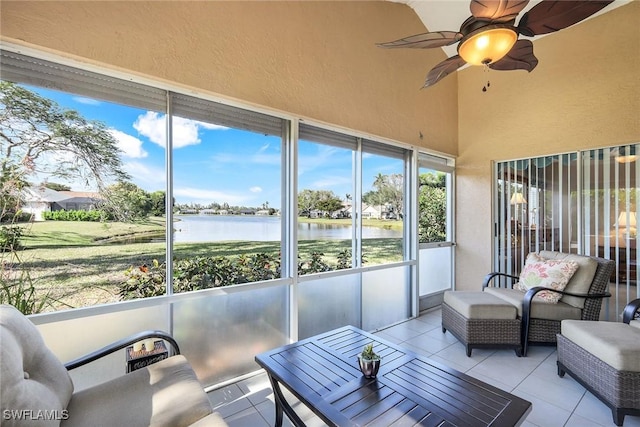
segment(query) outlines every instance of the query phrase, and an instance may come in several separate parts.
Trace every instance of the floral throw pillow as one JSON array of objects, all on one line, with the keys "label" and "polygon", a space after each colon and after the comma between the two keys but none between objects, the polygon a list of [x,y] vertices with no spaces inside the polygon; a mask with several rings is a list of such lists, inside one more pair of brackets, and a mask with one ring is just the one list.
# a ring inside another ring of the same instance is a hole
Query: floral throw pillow
[{"label": "floral throw pillow", "polygon": [[[520,274],[519,281],[513,287],[524,292],[534,287],[541,286],[562,291],[578,268],[578,264],[573,261],[549,260],[542,258],[538,253],[532,253],[527,256],[524,268]],[[534,297],[550,303],[557,303],[563,295],[558,293],[545,291],[541,291]]]}]

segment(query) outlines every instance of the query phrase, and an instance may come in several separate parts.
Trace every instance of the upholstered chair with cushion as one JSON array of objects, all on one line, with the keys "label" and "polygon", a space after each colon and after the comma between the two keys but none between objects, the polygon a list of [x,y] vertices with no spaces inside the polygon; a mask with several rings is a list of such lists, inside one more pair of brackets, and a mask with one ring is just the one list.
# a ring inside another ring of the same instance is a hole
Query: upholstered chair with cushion
[{"label": "upholstered chair with cushion", "polygon": [[557,338],[558,374],[561,378],[567,373],[580,383],[604,403],[611,408],[614,422],[617,426],[622,426],[626,415],[640,415],[640,342],[640,304],[640,299],[636,299],[626,306],[623,313],[623,322],[564,320],[561,325],[561,333]]},{"label": "upholstered chair with cushion", "polygon": [[226,425],[220,416],[213,411],[208,398],[186,358],[178,354],[104,383],[76,392],[68,370],[87,364],[107,354],[123,349],[144,338],[161,338],[173,345],[175,354],[180,352],[177,343],[166,333],[159,331],[144,332],[110,345],[87,356],[64,365],[46,346],[37,328],[29,319],[12,306],[0,304],[0,412],[2,426],[94,426],[222,426]]},{"label": "upholstered chair with cushion", "polygon": [[[610,296],[607,290],[610,278],[615,266],[613,261],[597,257],[542,250],[540,253],[530,253],[520,276],[515,276],[497,272],[486,275],[482,289],[514,305],[522,322],[522,354],[526,356],[528,345],[532,343],[554,345],[557,341],[556,335],[560,333],[561,321],[565,319],[586,320],[599,320],[603,299]],[[498,287],[498,278],[506,278],[506,286]]]}]

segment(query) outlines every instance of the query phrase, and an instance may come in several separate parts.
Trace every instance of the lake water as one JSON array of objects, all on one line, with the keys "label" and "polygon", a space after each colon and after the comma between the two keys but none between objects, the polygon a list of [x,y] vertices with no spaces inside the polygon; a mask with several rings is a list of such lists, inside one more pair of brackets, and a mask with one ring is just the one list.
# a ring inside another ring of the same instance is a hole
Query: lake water
[{"label": "lake water", "polygon": [[[174,241],[179,243],[239,240],[266,241],[281,241],[281,218],[269,216],[255,216],[251,215],[245,216],[197,215],[175,215],[174,231]],[[298,240],[329,239],[350,239],[352,232],[351,226],[310,223],[298,223]],[[375,227],[363,227],[362,233],[364,238],[402,238],[402,232],[397,230],[391,230]]]}]

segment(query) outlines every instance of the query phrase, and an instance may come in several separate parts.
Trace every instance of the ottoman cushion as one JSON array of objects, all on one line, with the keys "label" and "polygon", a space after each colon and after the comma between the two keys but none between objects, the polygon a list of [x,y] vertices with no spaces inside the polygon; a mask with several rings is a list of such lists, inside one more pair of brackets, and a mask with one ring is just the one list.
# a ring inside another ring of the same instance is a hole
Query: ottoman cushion
[{"label": "ottoman cushion", "polygon": [[563,320],[561,324],[561,334],[599,359],[619,371],[640,372],[640,335],[640,329],[620,322],[590,321]]},{"label": "ottoman cushion", "polygon": [[471,291],[446,291],[444,294],[444,302],[460,314],[469,319],[516,319],[517,311],[513,305],[503,300],[485,292]]}]

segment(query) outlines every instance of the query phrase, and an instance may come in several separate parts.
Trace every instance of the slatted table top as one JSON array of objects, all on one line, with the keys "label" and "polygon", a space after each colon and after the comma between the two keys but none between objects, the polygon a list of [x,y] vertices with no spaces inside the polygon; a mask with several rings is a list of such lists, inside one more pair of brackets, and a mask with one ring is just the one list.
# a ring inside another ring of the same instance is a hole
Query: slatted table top
[{"label": "slatted table top", "polygon": [[[267,371],[272,380],[286,387],[326,423],[333,426],[358,426],[363,425],[386,426],[513,426],[521,423],[531,409],[531,403],[446,366],[414,353],[352,326],[347,326],[257,355],[255,361]],[[376,379],[365,379],[359,369],[357,356],[365,345],[373,342],[374,351],[382,357],[380,369]]]}]

